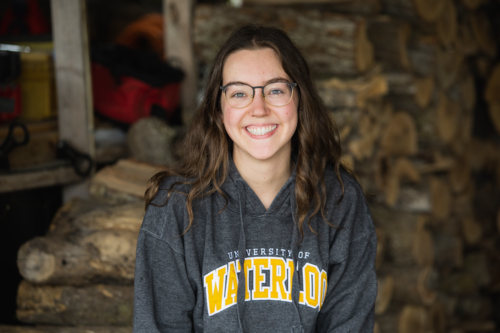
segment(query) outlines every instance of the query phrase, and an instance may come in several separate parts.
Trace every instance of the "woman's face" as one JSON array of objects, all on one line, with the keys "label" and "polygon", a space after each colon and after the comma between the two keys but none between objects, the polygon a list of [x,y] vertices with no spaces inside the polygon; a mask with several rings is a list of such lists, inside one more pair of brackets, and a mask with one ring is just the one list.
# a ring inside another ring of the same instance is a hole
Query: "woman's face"
[{"label": "woman's face", "polygon": [[[285,106],[278,107],[268,104],[262,96],[262,89],[257,88],[252,102],[244,108],[234,108],[228,104],[225,97],[221,93],[221,103],[223,114],[223,122],[226,130],[233,143],[233,157],[237,158],[263,160],[274,158],[289,158],[291,153],[291,139],[297,127],[298,116],[297,109],[299,100],[296,88],[294,88],[292,100]],[[240,50],[230,55],[226,60],[223,70],[223,85],[235,82],[245,83],[251,86],[263,86],[274,81],[281,81],[292,82],[281,66],[280,61],[275,52],[269,48],[253,50]]]}]

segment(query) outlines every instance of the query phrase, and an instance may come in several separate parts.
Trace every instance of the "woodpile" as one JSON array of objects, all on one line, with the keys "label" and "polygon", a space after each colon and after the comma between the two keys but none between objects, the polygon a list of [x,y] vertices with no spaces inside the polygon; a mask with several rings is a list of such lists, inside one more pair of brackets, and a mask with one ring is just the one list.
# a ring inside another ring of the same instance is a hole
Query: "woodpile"
[{"label": "woodpile", "polygon": [[115,165],[104,168],[96,174],[91,183],[93,198],[89,200],[74,199],[60,208],[52,222],[46,236],[37,237],[23,244],[18,253],[18,269],[24,280],[19,286],[17,300],[17,318],[22,322],[40,326],[25,328],[6,328],[4,332],[36,333],[131,332],[133,305],[133,286],[137,237],[144,217],[144,203],[142,196],[146,189],[147,181],[159,168],[130,160],[121,160]]},{"label": "woodpile", "polygon": [[[338,127],[345,154],[343,160],[353,168],[366,192],[378,236],[377,263],[379,291],[376,303],[376,332],[456,332],[493,332],[500,317],[490,294],[500,292],[500,102],[500,63],[495,63],[499,41],[488,12],[500,6],[493,0],[360,0],[314,4],[281,0],[270,6],[263,6],[261,0],[247,0],[242,8],[204,4],[196,6],[194,17],[194,40],[197,59],[203,69],[213,61],[219,46],[235,27],[250,22],[277,26],[287,31],[303,51],[312,68],[320,94]],[[130,324],[135,239],[142,215],[141,200],[147,180],[159,168],[130,161],[121,161],[97,174],[90,185],[94,202],[72,202],[61,209],[46,236],[28,241],[19,252],[19,268],[25,280],[19,288],[18,318],[30,324],[99,326]],[[82,302],[102,310],[94,313],[81,310]]]}]

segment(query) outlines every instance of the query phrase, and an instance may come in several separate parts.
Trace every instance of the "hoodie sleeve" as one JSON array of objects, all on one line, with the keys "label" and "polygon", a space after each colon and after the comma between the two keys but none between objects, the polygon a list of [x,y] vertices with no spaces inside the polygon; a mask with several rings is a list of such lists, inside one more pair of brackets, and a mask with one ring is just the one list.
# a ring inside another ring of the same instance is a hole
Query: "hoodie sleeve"
[{"label": "hoodie sleeve", "polygon": [[166,206],[160,207],[149,205],[138,238],[135,270],[133,332],[137,333],[174,332],[193,332],[192,315],[195,304],[195,293],[188,277],[183,250],[181,237],[167,237],[163,234],[165,229],[174,230],[173,234],[177,228],[179,220],[183,218],[183,214],[175,206],[183,205],[171,199]]},{"label": "hoodie sleeve", "polygon": [[346,194],[341,203],[340,214],[334,214],[334,219],[342,221],[336,232],[333,242],[330,248],[330,259],[327,291],[324,303],[318,316],[317,325],[317,332],[333,332],[337,333],[350,332],[372,333],[374,328],[374,306],[377,293],[377,280],[375,271],[376,235],[371,216],[362,191],[358,184],[351,180],[350,184],[346,184]]}]

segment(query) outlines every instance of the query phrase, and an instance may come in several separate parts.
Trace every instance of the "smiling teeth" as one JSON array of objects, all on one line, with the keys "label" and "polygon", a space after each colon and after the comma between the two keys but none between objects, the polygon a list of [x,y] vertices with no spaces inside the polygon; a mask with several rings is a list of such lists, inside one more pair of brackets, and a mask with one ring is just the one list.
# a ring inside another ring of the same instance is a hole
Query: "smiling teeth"
[{"label": "smiling teeth", "polygon": [[253,135],[264,135],[268,133],[273,131],[277,126],[278,125],[272,125],[274,126],[258,127],[246,127],[247,131]]}]

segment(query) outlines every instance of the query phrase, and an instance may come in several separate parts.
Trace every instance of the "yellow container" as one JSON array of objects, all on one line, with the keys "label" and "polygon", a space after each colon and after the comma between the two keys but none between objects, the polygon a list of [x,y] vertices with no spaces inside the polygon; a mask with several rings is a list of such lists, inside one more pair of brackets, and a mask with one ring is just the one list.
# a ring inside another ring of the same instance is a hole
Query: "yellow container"
[{"label": "yellow container", "polygon": [[31,53],[21,53],[21,74],[19,80],[21,90],[22,106],[21,119],[27,121],[37,121],[57,116],[56,108],[54,68],[51,53],[41,52],[33,52]]}]

